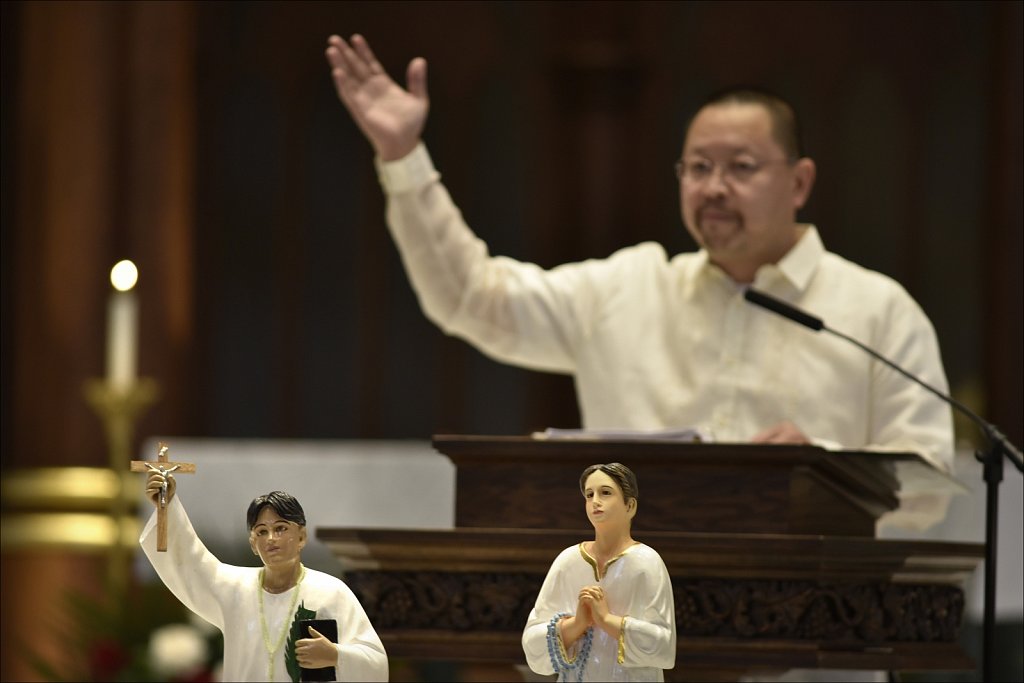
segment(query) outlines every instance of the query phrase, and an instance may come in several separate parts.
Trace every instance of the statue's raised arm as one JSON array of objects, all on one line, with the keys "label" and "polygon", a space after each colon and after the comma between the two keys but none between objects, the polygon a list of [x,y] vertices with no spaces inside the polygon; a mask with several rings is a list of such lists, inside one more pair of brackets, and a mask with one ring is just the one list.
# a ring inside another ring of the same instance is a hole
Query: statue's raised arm
[{"label": "statue's raised arm", "polygon": [[418,57],[412,60],[407,69],[407,90],[398,85],[384,70],[365,39],[359,35],[353,35],[349,43],[337,35],[331,35],[325,53],[339,97],[382,161],[392,161],[404,157],[417,146],[425,123],[429,106],[427,90],[427,61]]}]

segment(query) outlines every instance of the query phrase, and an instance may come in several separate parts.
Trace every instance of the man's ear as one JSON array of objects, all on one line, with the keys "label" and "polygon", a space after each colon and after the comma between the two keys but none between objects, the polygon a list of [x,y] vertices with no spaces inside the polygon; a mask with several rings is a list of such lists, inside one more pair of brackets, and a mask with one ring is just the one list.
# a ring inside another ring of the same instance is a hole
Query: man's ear
[{"label": "man's ear", "polygon": [[635,516],[638,506],[638,500],[635,498],[630,498],[627,504],[627,512],[631,520]]},{"label": "man's ear", "polygon": [[813,160],[807,157],[803,157],[795,162],[793,179],[794,183],[793,188],[793,206],[794,210],[799,210],[806,204],[810,196],[816,176],[816,166]]},{"label": "man's ear", "polygon": [[252,551],[254,555],[259,555],[253,536],[250,533],[249,540],[249,544]]}]

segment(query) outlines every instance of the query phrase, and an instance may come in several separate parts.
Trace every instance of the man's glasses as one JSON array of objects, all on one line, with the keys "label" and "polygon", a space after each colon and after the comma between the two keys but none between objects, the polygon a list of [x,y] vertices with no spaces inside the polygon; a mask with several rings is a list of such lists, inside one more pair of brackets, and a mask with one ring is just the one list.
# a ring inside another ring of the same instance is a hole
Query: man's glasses
[{"label": "man's glasses", "polygon": [[675,163],[675,168],[677,179],[691,183],[703,183],[710,179],[718,168],[723,180],[736,184],[742,184],[750,181],[762,170],[767,166],[775,164],[788,164],[793,163],[788,159],[757,160],[743,157],[733,159],[721,166],[705,158],[696,157],[688,159],[681,159]]}]

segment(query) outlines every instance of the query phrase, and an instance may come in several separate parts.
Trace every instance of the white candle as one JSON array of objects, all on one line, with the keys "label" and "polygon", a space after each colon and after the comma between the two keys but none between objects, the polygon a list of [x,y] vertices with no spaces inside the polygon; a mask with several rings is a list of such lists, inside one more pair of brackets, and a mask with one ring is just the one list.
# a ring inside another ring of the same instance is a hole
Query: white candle
[{"label": "white candle", "polygon": [[111,272],[111,281],[115,289],[108,302],[107,363],[107,381],[114,389],[123,390],[132,386],[136,380],[138,328],[138,305],[135,294],[132,290],[137,280],[138,272],[133,262],[125,260],[115,265]]}]

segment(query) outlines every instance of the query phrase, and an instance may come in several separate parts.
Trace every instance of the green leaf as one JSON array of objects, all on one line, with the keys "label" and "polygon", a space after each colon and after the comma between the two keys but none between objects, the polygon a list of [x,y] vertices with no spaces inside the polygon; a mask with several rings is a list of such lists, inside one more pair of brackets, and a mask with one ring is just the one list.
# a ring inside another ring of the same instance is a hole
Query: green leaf
[{"label": "green leaf", "polygon": [[285,650],[285,661],[287,670],[293,682],[298,683],[301,675],[300,668],[296,658],[295,649],[295,641],[309,637],[309,634],[301,634],[299,631],[300,627],[299,622],[303,620],[316,618],[316,611],[306,609],[302,601],[298,607],[291,624]]}]

